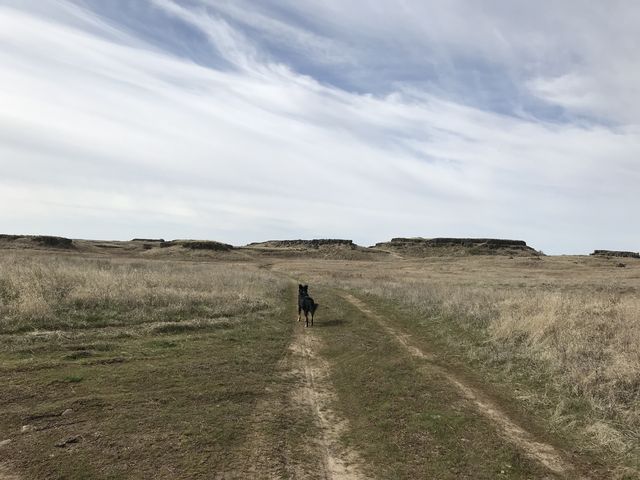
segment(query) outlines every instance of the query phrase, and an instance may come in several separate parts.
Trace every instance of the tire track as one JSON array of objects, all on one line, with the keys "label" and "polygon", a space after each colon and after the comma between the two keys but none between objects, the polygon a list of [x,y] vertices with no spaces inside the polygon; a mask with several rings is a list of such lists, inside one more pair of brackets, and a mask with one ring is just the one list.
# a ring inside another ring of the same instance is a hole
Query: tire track
[{"label": "tire track", "polygon": [[320,428],[320,435],[316,441],[321,452],[323,469],[322,478],[328,480],[357,480],[366,479],[358,465],[362,464],[356,452],[345,449],[340,443],[340,437],[348,428],[347,421],[339,418],[337,414],[330,409],[330,405],[335,395],[329,379],[330,368],[326,361],[317,354],[319,347],[319,340],[307,329],[301,326],[294,335],[294,339],[290,348],[303,374],[303,382],[298,391],[294,393],[299,401],[304,402],[313,412],[316,422]]},{"label": "tire track", "polygon": [[[246,449],[249,453],[244,467],[221,478],[228,479],[252,478],[267,480],[275,480],[284,478],[318,480],[364,480],[368,478],[361,473],[363,463],[356,452],[346,449],[340,442],[340,436],[349,429],[348,422],[337,415],[330,407],[336,396],[330,380],[330,365],[318,354],[322,344],[311,328],[305,328],[303,322],[296,323],[293,335],[285,353],[277,365],[278,374],[282,381],[270,386],[264,398],[259,401],[254,412],[252,422],[254,429],[247,439]],[[296,444],[283,437],[277,440],[277,446],[265,430],[277,423],[280,416],[293,428],[302,428],[303,418],[309,421],[313,428],[305,431]]]},{"label": "tire track", "polygon": [[573,478],[588,479],[583,475],[578,473],[575,467],[564,456],[561,452],[551,445],[537,440],[533,435],[508,416],[499,406],[480,391],[466,383],[456,375],[442,367],[431,363],[434,359],[432,354],[426,353],[411,343],[409,336],[398,331],[390,326],[384,318],[371,310],[364,302],[349,293],[341,292],[339,295],[367,316],[372,319],[404,348],[408,354],[415,358],[429,362],[429,369],[440,374],[456,387],[462,396],[472,403],[479,413],[490,420],[508,441],[515,445],[528,457],[539,463],[552,472],[564,478]]}]

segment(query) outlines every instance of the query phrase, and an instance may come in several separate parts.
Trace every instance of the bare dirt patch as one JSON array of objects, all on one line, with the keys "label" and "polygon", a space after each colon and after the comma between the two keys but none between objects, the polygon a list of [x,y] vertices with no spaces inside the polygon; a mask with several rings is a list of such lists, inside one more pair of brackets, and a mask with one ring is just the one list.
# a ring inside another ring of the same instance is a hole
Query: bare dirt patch
[{"label": "bare dirt patch", "polygon": [[229,479],[248,478],[271,480],[286,478],[302,478],[312,480],[357,480],[369,478],[362,474],[362,461],[357,453],[344,447],[339,439],[349,428],[348,423],[332,410],[331,405],[336,395],[330,381],[330,366],[318,353],[322,345],[311,329],[304,328],[302,322],[297,325],[292,339],[277,367],[279,381],[268,386],[263,397],[256,405],[251,421],[252,429],[243,448],[247,455],[244,467],[224,477]]},{"label": "bare dirt patch", "polygon": [[339,418],[329,405],[335,396],[329,381],[329,365],[317,353],[320,341],[307,330],[298,329],[291,347],[292,352],[300,360],[299,367],[304,374],[304,382],[294,394],[303,402],[311,408],[320,427],[320,434],[317,441],[322,454],[324,474],[323,478],[338,480],[355,480],[367,478],[361,473],[360,461],[356,452],[350,451],[341,446],[339,442],[340,437],[348,427],[346,420]]}]

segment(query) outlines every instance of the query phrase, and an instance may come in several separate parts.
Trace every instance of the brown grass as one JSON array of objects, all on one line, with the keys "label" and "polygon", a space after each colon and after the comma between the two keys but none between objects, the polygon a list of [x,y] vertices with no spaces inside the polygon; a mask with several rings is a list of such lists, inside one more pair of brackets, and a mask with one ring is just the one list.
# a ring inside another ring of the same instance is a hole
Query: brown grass
[{"label": "brown grass", "polygon": [[[586,401],[591,411],[595,414],[594,423],[585,426],[585,431],[596,443],[622,451],[628,448],[631,441],[637,441],[637,429],[640,425],[640,410],[637,403],[640,398],[640,325],[637,320],[640,309],[640,301],[636,298],[622,295],[615,291],[526,291],[516,286],[502,287],[488,286],[481,288],[443,286],[433,282],[425,281],[401,285],[379,284],[367,290],[384,298],[404,303],[422,314],[438,315],[458,324],[461,329],[476,329],[478,334],[484,336],[484,342],[467,344],[469,357],[499,364],[506,370],[516,369],[523,362],[511,363],[516,359],[533,361],[537,368],[543,368],[546,378],[563,386],[573,397]],[[568,398],[557,405],[554,421],[565,424],[573,421],[573,402]]]},{"label": "brown grass", "polygon": [[[640,261],[628,260],[626,268],[617,268],[615,259],[576,257],[517,258],[483,257],[403,259],[382,254],[378,261],[295,258],[249,249],[228,253],[230,261],[200,257],[186,262],[177,257],[146,259],[114,255],[101,258],[11,250],[0,257],[0,333],[5,413],[0,422],[0,438],[12,438],[8,452],[30,452],[36,459],[32,478],[47,478],[44,473],[66,465],[61,458],[38,456],[40,451],[54,452],[60,427],[42,424],[30,437],[18,431],[34,415],[73,408],[87,420],[82,446],[87,460],[113,442],[112,451],[101,461],[115,472],[113,478],[147,478],[157,462],[206,479],[204,448],[211,448],[218,468],[237,468],[226,460],[244,457],[251,421],[248,415],[267,387],[284,392],[291,386],[279,377],[276,369],[293,328],[293,292],[287,292],[287,281],[264,267],[290,274],[309,285],[320,310],[313,332],[327,345],[321,353],[336,367],[331,373],[339,398],[336,403],[353,427],[350,438],[373,462],[405,469],[404,479],[454,465],[465,455],[467,471],[485,468],[486,478],[516,461],[517,453],[505,450],[499,459],[488,459],[502,440],[471,411],[451,412],[447,406],[456,395],[435,380],[418,379],[413,364],[382,330],[372,329],[366,318],[340,301],[335,289],[347,289],[364,298],[427,351],[431,346],[437,361],[459,364],[490,391],[494,385],[531,417],[540,419],[545,434],[575,441],[575,450],[607,465],[626,464],[638,467],[640,440]],[[296,446],[310,420],[301,413],[264,426],[271,440],[287,435]],[[187,456],[164,457],[165,437],[185,442]],[[131,445],[140,445],[129,460],[142,466],[133,477],[118,461]],[[443,446],[440,465],[411,448],[418,443],[424,447]],[[145,399],[150,391],[168,407],[150,406]],[[91,429],[106,431],[104,439],[89,440]],[[28,472],[30,456],[23,454],[17,466]],[[529,465],[518,463],[523,479],[530,473]],[[85,408],[81,402],[95,396],[100,401]],[[470,448],[456,442],[475,436]],[[140,441],[135,435],[148,435],[153,441]],[[199,416],[204,411],[209,416],[203,425]],[[113,410],[124,418],[110,418]],[[70,465],[81,472],[78,460]],[[403,446],[394,451],[389,442]]]},{"label": "brown grass", "polygon": [[268,307],[268,275],[248,266],[234,265],[232,269],[222,264],[198,264],[179,262],[155,262],[126,259],[89,259],[83,258],[30,256],[24,252],[0,256],[0,333],[42,329],[49,330],[135,324],[144,322],[177,321],[195,316],[210,317],[244,314]]},{"label": "brown grass", "polygon": [[[248,264],[182,262],[115,257],[99,259],[66,255],[16,251],[0,256],[0,385],[0,473],[27,479],[63,478],[73,480],[93,478],[140,479],[250,478],[246,458],[256,450],[250,440],[256,430],[267,440],[258,446],[268,461],[276,455],[274,446],[282,437],[295,446],[301,443],[298,432],[272,432],[253,418],[254,409],[271,391],[282,392],[288,387],[277,367],[292,334],[292,312],[285,312],[294,294],[289,282]],[[296,414],[283,415],[283,422],[304,423]]]},{"label": "brown grass", "polygon": [[629,261],[625,269],[616,268],[615,261],[587,258],[561,257],[538,259],[478,258],[438,258],[359,265],[316,265],[310,274],[298,265],[293,267],[297,275],[367,294],[404,313],[415,333],[435,339],[455,356],[462,356],[466,363],[517,389],[515,393],[519,400],[535,410],[548,414],[550,427],[576,437],[585,450],[600,451],[604,449],[621,458],[636,455],[640,446],[640,288],[640,262]]}]

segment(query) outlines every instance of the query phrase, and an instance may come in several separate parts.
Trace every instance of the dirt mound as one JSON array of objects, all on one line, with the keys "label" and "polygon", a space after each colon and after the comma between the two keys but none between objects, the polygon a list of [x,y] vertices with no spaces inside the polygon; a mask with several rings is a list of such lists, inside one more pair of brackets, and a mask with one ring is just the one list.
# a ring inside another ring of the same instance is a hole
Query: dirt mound
[{"label": "dirt mound", "polygon": [[0,244],[12,248],[25,248],[40,247],[51,248],[70,249],[74,247],[73,240],[68,238],[55,236],[37,235],[14,235],[0,234]]},{"label": "dirt mound", "polygon": [[625,251],[603,250],[596,250],[590,255],[595,256],[618,257],[636,258],[640,258],[640,253],[636,252]]},{"label": "dirt mound", "polygon": [[527,245],[525,241],[518,240],[475,238],[417,238],[394,238],[390,241],[376,244],[374,248],[390,251],[410,256],[436,256],[451,255],[455,256],[470,255],[515,255],[522,256],[541,255],[537,251]]},{"label": "dirt mound", "polygon": [[229,251],[235,248],[231,245],[215,241],[207,240],[173,240],[171,241],[164,241],[160,243],[160,247],[164,248],[177,246],[193,250],[201,250],[224,251]]}]

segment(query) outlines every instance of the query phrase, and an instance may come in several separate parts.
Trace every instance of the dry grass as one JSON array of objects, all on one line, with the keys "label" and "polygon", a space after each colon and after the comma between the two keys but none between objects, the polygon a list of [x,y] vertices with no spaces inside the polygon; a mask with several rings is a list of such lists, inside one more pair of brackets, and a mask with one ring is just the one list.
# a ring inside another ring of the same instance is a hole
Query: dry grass
[{"label": "dry grass", "polygon": [[198,264],[179,262],[156,262],[125,259],[92,259],[68,257],[41,257],[20,253],[0,256],[0,331],[5,333],[41,329],[50,330],[134,324],[143,322],[174,321],[196,317],[215,317],[244,314],[266,308],[272,295],[269,291],[271,279],[265,274],[247,266],[218,264]]},{"label": "dry grass", "polygon": [[[290,283],[252,265],[215,262],[203,263],[109,257],[98,259],[74,255],[17,251],[0,253],[0,326],[0,464],[23,479],[141,479],[250,478],[246,458],[255,451],[251,436],[263,427],[253,419],[255,406],[271,391],[278,392],[287,388],[277,368],[294,327],[287,309],[293,293]],[[264,453],[268,458],[283,433],[266,431]],[[300,444],[298,433],[285,433],[292,444]],[[300,420],[292,414],[281,421],[296,423]]]},{"label": "dry grass", "polygon": [[[336,286],[369,296],[370,302],[426,348],[433,346],[440,361],[461,363],[488,386],[501,385],[548,429],[576,441],[577,451],[608,454],[604,464],[638,465],[640,440],[640,261],[628,260],[626,268],[616,268],[617,261],[597,258],[549,257],[541,259],[494,257],[435,258],[404,260],[381,255],[380,261],[339,260],[286,257],[247,250],[241,261],[184,261],[106,256],[102,258],[14,251],[0,256],[0,342],[5,389],[0,438],[13,438],[14,451],[56,451],[53,427],[28,437],[17,433],[34,413],[65,410],[69,405],[90,420],[84,432],[88,458],[115,441],[107,462],[121,478],[147,478],[167,442],[142,442],[131,460],[143,465],[137,477],[119,467],[119,456],[137,441],[135,428],[150,436],[173,435],[186,442],[194,428],[204,428],[186,448],[191,457],[163,459],[168,466],[195,469],[202,479],[209,473],[200,463],[204,446],[214,449],[215,464],[224,469],[232,451],[244,455],[249,412],[268,386],[279,382],[275,369],[293,329],[287,309],[292,298],[285,279],[257,266],[269,266],[309,283],[321,310],[314,335],[320,335],[328,346],[322,353],[341,366],[332,374],[346,416],[353,426],[353,442],[371,443],[371,458],[384,458],[386,463],[404,458],[405,449],[389,450],[386,430],[406,434],[407,452],[423,432],[430,431],[451,455],[444,460],[457,463],[457,454],[479,453],[456,445],[448,427],[459,424],[459,435],[477,434],[479,445],[492,428],[478,424],[471,412],[462,423],[457,413],[441,431],[433,418],[448,418],[442,411],[425,417],[423,393],[437,399],[433,381],[417,387],[413,364],[393,349],[392,341],[334,298]],[[43,472],[66,465],[61,459],[48,460],[43,456],[35,464],[33,478],[47,478]],[[143,400],[152,389],[159,400],[174,402],[150,415]],[[87,440],[94,423],[109,433],[104,440]],[[92,395],[105,403],[82,410],[81,400]],[[370,417],[377,414],[391,424],[375,430]],[[268,425],[275,439],[285,430],[280,424]],[[424,456],[419,448],[414,467],[420,473]],[[470,460],[469,469],[486,460],[484,453]],[[207,412],[206,429],[194,412]],[[123,418],[112,419],[105,411],[121,412]],[[133,423],[147,417],[143,428]],[[196,395],[195,384],[207,392]],[[398,419],[406,419],[405,427],[398,427]],[[442,406],[450,398],[442,393]],[[176,421],[185,426],[175,431]]]},{"label": "dry grass", "polygon": [[316,267],[310,280],[323,281],[370,295],[407,315],[416,332],[436,339],[455,355],[461,355],[474,369],[481,368],[517,388],[516,397],[531,408],[548,413],[550,426],[576,436],[585,450],[607,451],[620,458],[635,455],[640,447],[640,288],[640,262],[629,261],[626,268],[617,268],[614,261],[586,258],[509,259],[484,257],[459,259],[445,258],[351,266]]},{"label": "dry grass", "polygon": [[[533,361],[537,368],[545,368],[544,376],[562,386],[576,398],[586,401],[590,410],[597,414],[595,423],[585,426],[585,431],[595,442],[621,452],[629,447],[629,442],[638,441],[637,432],[640,425],[640,326],[639,318],[640,302],[637,298],[609,291],[536,291],[490,286],[479,288],[445,286],[427,281],[401,285],[379,284],[367,290],[387,299],[402,302],[424,315],[439,316],[457,324],[458,330],[475,330],[474,335],[481,335],[485,342],[467,343],[469,358],[491,361],[505,369],[513,369],[525,362],[511,363],[516,359]],[[567,398],[564,403],[558,404],[555,414],[555,422],[571,423],[576,403]]]}]

